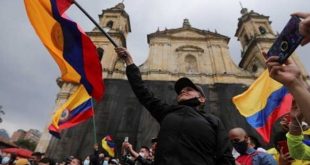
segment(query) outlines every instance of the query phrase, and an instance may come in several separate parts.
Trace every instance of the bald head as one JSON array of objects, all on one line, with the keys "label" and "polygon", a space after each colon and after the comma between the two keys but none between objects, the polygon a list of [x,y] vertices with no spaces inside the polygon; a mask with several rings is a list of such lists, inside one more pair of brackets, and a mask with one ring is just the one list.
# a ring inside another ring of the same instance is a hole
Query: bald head
[{"label": "bald head", "polygon": [[229,131],[229,134],[236,134],[246,136],[247,134],[243,128],[237,128],[239,127],[235,128],[234,128]]},{"label": "bald head", "polygon": [[229,139],[232,141],[242,141],[246,139],[247,138],[247,134],[245,130],[241,128],[234,128],[230,130],[229,133]]}]

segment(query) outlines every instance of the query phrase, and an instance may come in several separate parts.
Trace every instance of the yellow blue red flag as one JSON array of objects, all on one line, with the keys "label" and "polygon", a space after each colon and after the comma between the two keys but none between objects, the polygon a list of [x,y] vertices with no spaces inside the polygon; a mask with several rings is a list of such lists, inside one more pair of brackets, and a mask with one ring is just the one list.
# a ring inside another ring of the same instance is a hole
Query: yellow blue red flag
[{"label": "yellow blue red flag", "polygon": [[69,98],[64,104],[57,109],[53,115],[52,119],[52,123],[50,125],[48,129],[51,134],[59,138],[60,138],[60,131],[64,129],[72,127],[92,117],[94,114],[91,97],[88,94],[86,90],[83,85],[80,85],[74,93]]},{"label": "yellow blue red flag", "polygon": [[112,138],[111,135],[109,135],[105,136],[102,140],[102,147],[111,157],[115,157],[115,147],[116,147],[115,143],[114,143]]},{"label": "yellow blue red flag", "polygon": [[290,111],[292,103],[292,95],[288,93],[288,90],[283,85],[269,77],[269,73],[266,69],[253,84],[243,93],[237,96],[233,97],[233,102],[238,110],[239,110],[240,114],[244,116],[249,124],[261,135],[264,141],[269,142],[272,128],[273,124],[282,116]]},{"label": "yellow blue red flag", "polygon": [[72,21],[66,16],[65,11],[72,5],[72,0],[24,0],[25,5],[28,17],[36,32],[42,42],[58,65],[62,74],[61,78],[65,81],[79,83],[83,84],[88,93],[98,101],[103,96],[104,90],[102,75],[102,69],[98,55],[95,46],[87,35],[79,27],[76,23]]}]

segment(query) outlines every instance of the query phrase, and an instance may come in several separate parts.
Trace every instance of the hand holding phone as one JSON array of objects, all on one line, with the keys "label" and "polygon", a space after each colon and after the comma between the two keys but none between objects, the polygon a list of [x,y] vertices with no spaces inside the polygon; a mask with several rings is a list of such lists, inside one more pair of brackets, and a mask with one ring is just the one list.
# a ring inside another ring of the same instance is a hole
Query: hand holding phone
[{"label": "hand holding phone", "polygon": [[124,140],[124,142],[128,142],[129,141],[129,137],[125,137]]},{"label": "hand holding phone", "polygon": [[295,50],[304,38],[299,32],[299,23],[302,21],[296,16],[292,16],[291,18],[282,31],[279,35],[278,37],[269,50],[267,54],[268,57],[273,56],[279,56],[279,61],[280,63],[284,63],[287,59]]}]

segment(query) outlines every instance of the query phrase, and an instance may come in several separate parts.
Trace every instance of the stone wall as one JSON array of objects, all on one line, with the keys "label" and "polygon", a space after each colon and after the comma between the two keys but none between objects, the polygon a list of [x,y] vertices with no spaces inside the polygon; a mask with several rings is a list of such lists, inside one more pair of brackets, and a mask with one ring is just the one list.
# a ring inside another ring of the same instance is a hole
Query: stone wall
[{"label": "stone wall", "polygon": [[[95,104],[95,120],[97,134],[96,138],[101,144],[101,139],[108,134],[112,135],[117,145],[117,151],[120,152],[121,143],[122,143],[125,136],[128,136],[130,143],[137,147],[144,145],[150,145],[150,139],[156,136],[159,129],[159,125],[141,105],[136,98],[131,89],[127,80],[113,80],[105,80],[106,89],[106,93],[102,101]],[[252,134],[257,134],[249,126],[244,119],[235,108],[231,101],[231,98],[236,95],[241,93],[248,87],[241,84],[215,84],[213,85],[202,85],[207,98],[206,110],[220,117],[227,128],[228,129],[238,126],[240,126],[246,129]],[[83,159],[88,155],[93,153],[92,149],[95,139],[92,119],[77,126],[64,131],[60,140],[53,138],[52,139],[46,153],[49,156],[57,160],[61,160],[71,155],[77,156]],[[176,103],[175,99],[176,95],[174,91],[174,82],[164,81],[146,81],[147,86],[153,91],[155,95],[168,103]]]}]

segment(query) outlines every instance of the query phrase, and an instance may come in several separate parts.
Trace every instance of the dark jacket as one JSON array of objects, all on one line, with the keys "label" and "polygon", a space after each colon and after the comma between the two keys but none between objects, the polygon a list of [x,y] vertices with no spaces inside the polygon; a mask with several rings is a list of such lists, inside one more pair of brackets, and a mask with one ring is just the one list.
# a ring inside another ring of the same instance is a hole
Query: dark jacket
[{"label": "dark jacket", "polygon": [[129,82],[138,99],[151,114],[160,124],[160,131],[158,137],[158,144],[155,157],[155,165],[218,165],[222,164],[224,165],[235,164],[231,152],[230,142],[228,139],[227,132],[222,123],[217,117],[208,113],[204,113],[192,107],[184,105],[169,105],[154,97],[152,92],[148,90],[141,78],[139,68],[133,64],[126,67],[126,72]]}]

